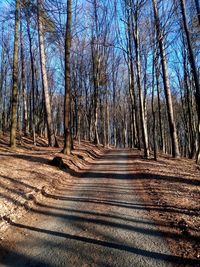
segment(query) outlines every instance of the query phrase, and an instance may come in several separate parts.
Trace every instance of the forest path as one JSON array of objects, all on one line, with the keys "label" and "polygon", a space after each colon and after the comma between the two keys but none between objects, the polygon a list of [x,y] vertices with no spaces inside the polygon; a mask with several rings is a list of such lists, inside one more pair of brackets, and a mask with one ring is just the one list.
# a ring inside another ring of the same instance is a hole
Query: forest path
[{"label": "forest path", "polygon": [[89,169],[76,179],[72,186],[62,184],[59,190],[55,191],[55,195],[47,197],[45,203],[41,203],[26,216],[17,222],[12,224],[8,232],[6,241],[4,245],[4,251],[0,251],[3,257],[0,261],[0,266],[53,266],[118,266],[129,267],[134,266],[138,267],[153,266],[174,266],[179,257],[171,256],[166,242],[160,233],[156,224],[151,221],[143,203],[140,202],[139,195],[141,188],[134,186],[133,176],[131,175],[137,167],[137,157],[131,155],[128,150],[112,150],[93,163]]}]

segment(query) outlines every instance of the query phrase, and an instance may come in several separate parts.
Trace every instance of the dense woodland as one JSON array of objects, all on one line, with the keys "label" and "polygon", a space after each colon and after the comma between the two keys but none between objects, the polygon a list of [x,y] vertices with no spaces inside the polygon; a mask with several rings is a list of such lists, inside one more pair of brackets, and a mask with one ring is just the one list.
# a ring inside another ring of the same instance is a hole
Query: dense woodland
[{"label": "dense woodland", "polygon": [[0,0],[0,136],[10,130],[10,144],[11,148],[16,148],[16,138],[19,143],[23,136],[31,136],[33,144],[37,145],[37,136],[44,136],[48,137],[49,146],[58,145],[57,136],[64,136],[64,142],[63,153],[70,154],[75,139],[79,141],[83,139],[106,146],[122,147],[143,149],[147,159],[152,151],[156,160],[158,152],[168,153],[175,157],[181,156],[196,159],[200,164],[200,86],[199,81],[200,71],[200,7],[199,0],[46,0]]}]

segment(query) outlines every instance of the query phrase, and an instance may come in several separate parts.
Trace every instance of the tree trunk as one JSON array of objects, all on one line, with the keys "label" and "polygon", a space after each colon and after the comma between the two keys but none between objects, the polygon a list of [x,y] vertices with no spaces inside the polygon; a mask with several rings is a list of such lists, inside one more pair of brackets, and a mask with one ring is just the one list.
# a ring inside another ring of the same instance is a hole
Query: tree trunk
[{"label": "tree trunk", "polygon": [[117,140],[116,135],[116,86],[115,82],[116,83],[114,75],[114,71],[113,69],[112,75],[113,91],[113,143],[115,148],[117,144],[116,138]]},{"label": "tree trunk", "polygon": [[188,68],[186,60],[186,53],[184,53],[184,62],[183,66],[184,70],[184,80],[186,99],[186,115],[188,118],[188,132],[189,146],[188,150],[189,158],[191,158],[192,159],[195,155],[195,140],[196,142],[195,131],[193,125],[192,111],[191,94],[189,89],[188,78],[188,72],[187,68]]},{"label": "tree trunk", "polygon": [[22,28],[22,16],[20,12],[20,36],[21,54],[21,71],[22,87],[23,105],[23,121],[24,119],[23,126],[23,130],[25,135],[29,134],[28,133],[28,119],[27,102],[26,86],[25,75],[25,70],[24,53],[23,39]]},{"label": "tree trunk", "polygon": [[72,2],[71,0],[67,0],[67,21],[66,26],[65,47],[65,91],[64,112],[64,144],[63,153],[69,155],[71,154],[71,146],[72,142],[71,133],[71,124],[70,120],[71,114],[71,107],[70,103],[71,93],[70,82],[71,84],[70,62],[70,58],[71,40],[71,34],[72,14]]},{"label": "tree trunk", "polygon": [[34,61],[32,47],[32,39],[30,29],[30,16],[29,11],[26,15],[27,25],[27,31],[29,42],[29,49],[31,64],[31,93],[32,97],[30,97],[30,100],[32,100],[32,104],[30,101],[31,111],[32,112],[31,119],[32,117],[31,124],[33,140],[33,144],[36,145],[36,141],[35,124],[35,78]]},{"label": "tree trunk", "polygon": [[4,28],[2,25],[2,43],[1,60],[1,66],[0,87],[0,137],[3,131],[3,91],[5,75],[5,65],[4,67],[5,61],[4,63],[5,59],[5,53],[4,36],[3,38],[4,32]]},{"label": "tree trunk", "polygon": [[[99,59],[97,58],[97,59],[95,58],[96,54],[94,50],[94,46],[92,43],[92,48],[93,70],[93,74],[94,92],[94,144],[99,145],[98,125],[98,101],[99,79]],[[97,52],[97,56],[98,58],[99,57],[98,53]]]},{"label": "tree trunk", "polygon": [[15,148],[16,146],[16,138],[17,118],[17,106],[18,86],[18,43],[19,35],[18,31],[19,23],[19,8],[20,4],[19,0],[16,0],[15,19],[15,27],[14,46],[13,65],[13,80],[12,99],[12,104],[11,102],[12,107],[11,120],[10,139],[10,144],[11,148]]},{"label": "tree trunk", "polygon": [[140,62],[139,43],[139,37],[137,21],[137,14],[135,14],[135,20],[134,31],[133,33],[135,46],[136,58],[136,62],[137,78],[137,82],[139,93],[140,112],[141,126],[142,130],[142,134],[144,150],[144,156],[145,158],[149,158],[150,153],[149,151],[148,142],[147,123],[145,118],[145,114],[144,101],[142,88],[141,81],[141,67]]},{"label": "tree trunk", "polygon": [[157,39],[159,46],[162,67],[163,79],[165,94],[167,106],[168,119],[169,123],[170,133],[172,145],[172,155],[175,159],[176,158],[180,156],[179,151],[178,140],[176,127],[174,119],[174,114],[172,100],[170,85],[169,79],[167,62],[166,57],[164,45],[163,34],[160,27],[160,21],[157,6],[157,0],[153,0],[153,4],[155,21],[156,27]]},{"label": "tree trunk", "polygon": [[157,161],[157,146],[156,131],[156,114],[154,104],[154,73],[155,67],[154,69],[155,63],[154,65],[155,61],[155,54],[153,58],[152,71],[152,107],[153,123],[153,139],[154,155],[154,160]]},{"label": "tree trunk", "polygon": [[55,138],[53,128],[51,111],[50,98],[48,86],[48,82],[46,66],[45,44],[44,41],[44,28],[43,23],[42,8],[43,0],[37,0],[38,8],[38,29],[39,39],[40,57],[41,69],[42,83],[44,94],[45,101],[46,117],[47,122],[48,140],[49,146],[54,146],[55,144]]},{"label": "tree trunk", "polygon": [[160,76],[159,72],[158,57],[158,53],[156,53],[155,61],[155,65],[156,71],[155,69],[156,81],[157,92],[158,106],[158,114],[159,120],[160,136],[160,148],[162,152],[165,152],[165,146],[164,139],[163,128],[162,115],[161,108],[160,91],[160,78],[159,80]]},{"label": "tree trunk", "polygon": [[132,127],[132,131],[133,135],[132,142],[132,147],[138,147],[138,149],[140,149],[139,132],[139,128],[138,117],[139,117],[135,93],[134,82],[134,76],[133,57],[133,51],[131,34],[130,15],[128,10],[127,9],[128,21],[128,41],[129,59],[129,91],[131,102],[131,109]]}]

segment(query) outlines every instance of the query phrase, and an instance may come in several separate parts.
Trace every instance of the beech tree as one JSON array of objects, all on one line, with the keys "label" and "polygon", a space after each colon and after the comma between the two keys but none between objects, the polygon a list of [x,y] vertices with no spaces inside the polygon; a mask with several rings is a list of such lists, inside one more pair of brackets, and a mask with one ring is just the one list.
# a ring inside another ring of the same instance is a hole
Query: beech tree
[{"label": "beech tree", "polygon": [[72,14],[72,2],[71,0],[67,0],[67,21],[66,26],[65,47],[65,92],[64,113],[64,144],[63,153],[69,155],[70,155],[71,151],[72,142],[71,135],[71,120],[70,122],[71,114],[70,116],[71,110],[71,86],[70,82],[71,84],[70,58],[71,38],[71,34]]},{"label": "beech tree", "polygon": [[18,52],[19,30],[19,15],[20,1],[18,0],[16,0],[15,19],[15,27],[14,46],[13,65],[13,80],[12,99],[12,108],[11,121],[10,140],[10,144],[11,148],[15,148],[16,146],[16,140],[17,120],[17,106],[18,86]]},{"label": "beech tree", "polygon": [[39,39],[40,55],[41,73],[42,79],[42,83],[44,94],[45,105],[45,109],[47,120],[46,118],[47,123],[48,137],[49,144],[50,146],[54,146],[55,144],[55,138],[52,121],[51,106],[49,92],[48,82],[46,66],[45,44],[44,35],[43,15],[43,10],[42,3],[43,5],[43,0],[37,0],[38,10],[38,31]]},{"label": "beech tree", "polygon": [[175,158],[180,156],[178,142],[177,131],[175,122],[174,117],[173,105],[172,100],[170,85],[168,70],[166,55],[165,49],[164,46],[164,36],[161,28],[157,5],[157,0],[153,0],[153,7],[154,11],[155,23],[157,35],[157,41],[159,45],[160,54],[162,67],[163,81],[165,93],[167,108],[168,117],[172,147],[172,154]]},{"label": "beech tree", "polygon": [[132,26],[134,42],[135,46],[136,66],[136,77],[138,90],[140,107],[140,114],[141,122],[142,134],[144,149],[144,156],[147,158],[149,158],[149,146],[148,141],[147,124],[145,112],[144,102],[144,98],[142,88],[141,79],[141,75],[140,48],[139,38],[138,19],[138,13],[139,11],[138,6],[142,3],[137,1],[136,6],[134,13],[132,11],[132,22],[133,28]]}]

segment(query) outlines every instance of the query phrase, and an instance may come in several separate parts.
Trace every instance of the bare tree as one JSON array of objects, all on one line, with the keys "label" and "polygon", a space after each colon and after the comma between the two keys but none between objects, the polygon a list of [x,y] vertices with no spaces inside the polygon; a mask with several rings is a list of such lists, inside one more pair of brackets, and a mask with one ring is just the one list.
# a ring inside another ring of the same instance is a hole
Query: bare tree
[{"label": "bare tree", "polygon": [[22,86],[23,104],[23,109],[24,123],[23,130],[25,135],[29,134],[28,133],[28,118],[27,101],[26,83],[25,76],[25,67],[24,50],[23,36],[22,21],[22,12],[20,12],[20,35],[21,57],[21,68],[22,66],[21,73]]},{"label": "bare tree", "polygon": [[70,91],[71,85],[70,62],[70,58],[71,38],[71,34],[72,14],[72,2],[71,0],[67,0],[67,21],[66,26],[65,45],[65,94],[64,113],[64,144],[63,153],[69,155],[70,155],[71,151],[71,144],[72,146],[71,139],[71,131],[70,127],[71,127],[70,117],[71,107],[70,99],[71,89]]},{"label": "bare tree", "polygon": [[133,34],[135,46],[136,63],[137,83],[139,96],[140,110],[140,116],[141,122],[142,134],[144,149],[144,156],[147,158],[149,158],[149,146],[148,141],[147,122],[145,116],[144,98],[141,81],[141,69],[140,54],[140,50],[138,22],[138,11],[137,7],[134,13],[134,21],[132,15],[133,30]]},{"label": "bare tree", "polygon": [[153,5],[155,22],[157,35],[157,41],[159,45],[160,54],[162,67],[163,79],[166,100],[167,106],[168,119],[169,123],[170,133],[172,145],[172,156],[176,158],[180,156],[178,142],[177,132],[174,117],[173,105],[172,100],[170,85],[168,70],[166,55],[164,44],[164,36],[161,28],[157,5],[157,0],[153,0]]},{"label": "bare tree", "polygon": [[50,146],[54,146],[55,144],[55,138],[52,121],[51,107],[50,100],[48,84],[47,72],[46,67],[46,61],[45,48],[44,31],[43,18],[44,20],[43,14],[43,10],[42,3],[43,5],[43,0],[37,0],[38,8],[38,32],[39,38],[40,58],[41,68],[42,84],[44,93],[45,105],[47,121],[48,137],[49,144]]},{"label": "bare tree", "polygon": [[15,17],[15,27],[14,46],[13,66],[13,80],[12,99],[12,108],[11,121],[10,140],[10,144],[11,148],[15,148],[16,146],[16,140],[17,120],[17,105],[18,85],[18,44],[19,34],[18,30],[19,26],[19,12],[20,4],[19,0],[16,0]]}]

